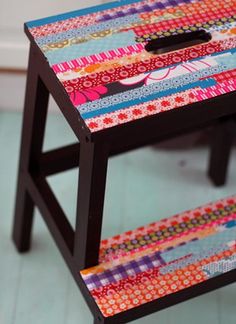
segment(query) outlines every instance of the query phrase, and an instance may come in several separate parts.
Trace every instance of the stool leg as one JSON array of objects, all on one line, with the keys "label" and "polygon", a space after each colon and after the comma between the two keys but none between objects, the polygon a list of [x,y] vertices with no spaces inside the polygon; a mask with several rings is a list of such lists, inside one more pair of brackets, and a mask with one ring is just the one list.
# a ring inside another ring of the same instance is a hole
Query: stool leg
[{"label": "stool leg", "polygon": [[19,166],[16,200],[13,230],[13,240],[19,252],[24,252],[29,250],[33,218],[34,204],[27,189],[27,178],[31,172],[37,171],[37,164],[42,150],[45,127],[47,112],[49,93],[45,86],[41,80],[36,69],[37,65],[35,61],[35,55],[31,47],[30,51],[27,81],[25,101],[23,121],[21,141],[21,146]]},{"label": "stool leg", "polygon": [[235,122],[232,120],[221,120],[213,129],[211,141],[211,146],[209,166],[208,174],[212,181],[216,186],[220,186],[224,185],[226,181],[229,162],[230,155],[234,134]]},{"label": "stool leg", "polygon": [[98,263],[98,259],[102,225],[102,221],[104,201],[106,180],[108,157],[108,150],[106,146],[94,143],[87,142],[81,143],[81,145],[79,168],[79,188],[78,193],[77,216],[75,236],[74,255],[76,265],[78,270],[93,266]]}]

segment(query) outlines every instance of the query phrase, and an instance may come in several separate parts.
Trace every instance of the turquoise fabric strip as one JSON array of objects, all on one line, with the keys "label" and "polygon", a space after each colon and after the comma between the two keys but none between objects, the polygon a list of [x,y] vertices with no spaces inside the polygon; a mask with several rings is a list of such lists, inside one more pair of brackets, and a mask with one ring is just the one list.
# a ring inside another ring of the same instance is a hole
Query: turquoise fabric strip
[{"label": "turquoise fabric strip", "polygon": [[146,86],[111,96],[92,102],[87,103],[77,107],[79,111],[85,119],[100,115],[105,113],[114,111],[128,107],[134,105],[143,103],[148,101],[153,100],[174,94],[180,92],[194,88],[199,86],[203,88],[213,86],[216,82],[212,79],[199,81],[200,78],[209,76],[209,77],[213,74],[223,72],[226,68],[226,66],[220,65],[218,66],[204,69],[197,72],[191,73],[178,77],[159,82]]},{"label": "turquoise fabric strip", "polygon": [[[174,262],[168,263],[164,266],[160,268],[160,274],[163,275],[168,274],[166,273],[172,272],[187,266],[190,264],[193,264],[200,261],[201,260],[205,259],[227,250],[229,249],[229,245],[225,244],[221,245],[218,245],[211,249],[207,249],[201,250],[201,253],[187,254],[186,257],[180,259]],[[190,242],[187,242],[186,245],[190,244]]]},{"label": "turquoise fabric strip", "polygon": [[[141,20],[140,19],[139,15],[135,14],[134,15],[108,20],[110,21],[99,23],[94,25],[78,28],[80,29],[73,29],[62,33],[58,33],[50,35],[43,37],[37,38],[36,41],[39,46],[42,46],[47,44],[50,43],[58,42],[75,37],[85,37],[90,34],[97,32],[99,32],[110,29],[115,29],[119,28],[123,26],[127,26],[133,23],[139,22]],[[85,46],[85,44],[82,45]]]},{"label": "turquoise fabric strip", "polygon": [[50,51],[45,53],[50,65],[52,65],[72,60],[78,58],[87,56],[100,53],[114,49],[125,47],[135,43],[135,35],[133,31],[128,31],[123,33],[115,34],[106,38],[105,43],[103,39],[93,40],[89,42],[76,45],[73,45],[69,47],[64,48],[59,51]]},{"label": "turquoise fabric strip", "polygon": [[[86,113],[82,113],[80,112],[83,119],[86,119],[102,115],[108,113],[116,111],[122,109],[128,108],[128,107],[144,103],[150,101],[166,97],[170,95],[178,93],[195,88],[196,87],[208,87],[216,84],[214,80],[212,79],[208,79],[210,80],[199,81],[188,84],[183,86],[179,86],[178,88],[172,89],[167,90],[156,93],[154,93],[151,95],[145,98],[140,98],[126,102],[123,102],[117,105],[112,105],[112,98],[109,106],[105,108],[98,109],[92,110],[91,111]],[[94,103],[90,103],[91,107]],[[79,106],[78,109],[80,111]]]},{"label": "turquoise fabric strip", "polygon": [[[236,68],[236,51],[232,53],[228,51],[224,53],[230,53],[231,55],[222,56],[218,54],[219,57],[213,56],[219,65],[215,67],[207,68],[194,73],[184,75],[181,77],[171,79],[150,86],[146,86],[138,89],[132,90],[95,101],[87,103],[77,107],[83,118],[86,119],[128,107],[159,98],[167,96],[196,87],[206,88],[214,85],[215,81],[210,76],[231,69]],[[200,78],[209,76],[208,80],[199,81]],[[153,94],[147,94],[148,87]],[[159,86],[159,90],[155,88]],[[146,97],[145,94],[141,92],[146,92]]]},{"label": "turquoise fabric strip", "polygon": [[161,253],[161,256],[167,263],[173,261],[190,254],[198,254],[205,251],[212,249],[217,246],[225,244],[236,239],[236,227],[232,228],[228,229],[210,236],[206,238],[190,242],[182,246],[175,248],[172,250],[167,252]]}]

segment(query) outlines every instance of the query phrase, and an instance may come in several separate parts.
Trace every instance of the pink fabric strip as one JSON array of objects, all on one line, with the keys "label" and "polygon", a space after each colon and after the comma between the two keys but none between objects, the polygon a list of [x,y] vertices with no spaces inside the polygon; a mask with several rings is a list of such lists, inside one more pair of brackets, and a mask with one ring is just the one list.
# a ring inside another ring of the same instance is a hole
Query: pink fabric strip
[{"label": "pink fabric strip", "polygon": [[120,48],[113,50],[86,57],[79,58],[74,60],[58,64],[53,65],[52,67],[55,73],[65,72],[73,69],[80,68],[100,62],[110,61],[117,58],[122,58],[122,57],[134,54],[141,53],[144,49],[145,44],[140,43],[140,44],[131,45],[125,48]]},{"label": "pink fabric strip", "polygon": [[206,89],[195,90],[193,91],[195,94],[198,100],[201,101],[208,99],[225,94],[236,90],[236,80],[229,80],[210,87]]},{"label": "pink fabric strip", "polygon": [[[212,78],[217,82],[219,83],[234,79],[236,79],[236,69],[231,69],[233,70],[229,70],[216,74],[212,75],[211,78]],[[206,79],[209,77],[205,77],[203,78],[202,79],[202,80]]]},{"label": "pink fabric strip", "polygon": [[75,79],[62,82],[68,92],[73,92],[77,90],[82,90],[87,88],[91,88],[96,86],[103,85],[138,75],[141,72],[145,73],[145,72],[168,66],[176,63],[185,62],[189,60],[194,59],[215,53],[225,51],[223,50],[234,48],[236,45],[236,36],[228,39],[222,40],[212,41],[208,43],[199,45],[181,50],[160,55],[153,55],[150,60],[144,63],[141,61],[137,63],[132,64],[132,68],[128,68],[125,66],[115,68],[115,71],[111,70],[107,70],[102,72],[97,73],[95,78],[95,74],[91,74]]},{"label": "pink fabric strip", "polygon": [[123,30],[128,30],[132,29],[135,33],[137,36],[141,37],[142,35],[149,34],[161,31],[161,32],[171,30],[169,29],[181,28],[184,26],[193,25],[199,23],[205,23],[212,20],[216,20],[221,18],[224,17],[230,17],[235,12],[235,8],[229,8],[225,9],[221,9],[209,10],[208,12],[195,14],[184,17],[173,19],[171,20],[161,21],[157,23],[152,24],[148,24],[141,26],[133,28],[127,28]]}]

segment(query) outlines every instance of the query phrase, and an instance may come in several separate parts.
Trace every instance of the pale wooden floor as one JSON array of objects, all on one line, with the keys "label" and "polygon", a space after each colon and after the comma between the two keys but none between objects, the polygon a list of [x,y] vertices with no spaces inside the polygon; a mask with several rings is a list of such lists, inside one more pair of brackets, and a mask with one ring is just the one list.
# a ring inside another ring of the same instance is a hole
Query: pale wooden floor
[{"label": "pale wooden floor", "polygon": [[[21,115],[16,113],[0,113],[0,219],[0,324],[87,324],[92,323],[92,318],[86,305],[41,219],[37,213],[32,248],[29,254],[21,255],[17,254],[10,239],[15,190],[18,154],[20,137]],[[236,164],[236,152],[233,153],[228,183],[224,188],[218,189],[214,188],[206,177],[206,171],[208,152],[206,148],[199,146],[194,148],[178,149],[166,149],[162,147],[148,147],[110,160],[103,235],[105,237],[173,214],[228,195],[234,194],[236,186],[236,169],[232,166]],[[161,324],[236,324],[236,285],[232,285],[211,293],[194,299],[137,321],[134,323]],[[71,171],[51,179],[51,183],[55,188],[57,194],[70,218],[74,222],[77,175],[77,171]],[[47,147],[51,147],[72,141],[73,137],[60,116],[50,116],[49,126],[47,132]]]}]

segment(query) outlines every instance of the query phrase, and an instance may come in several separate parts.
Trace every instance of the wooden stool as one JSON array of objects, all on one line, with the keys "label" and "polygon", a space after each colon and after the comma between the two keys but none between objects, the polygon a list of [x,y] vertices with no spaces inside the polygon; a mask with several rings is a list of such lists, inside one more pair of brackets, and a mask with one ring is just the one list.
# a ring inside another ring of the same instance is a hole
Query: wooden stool
[{"label": "wooden stool", "polygon": [[[38,207],[56,243],[93,313],[96,323],[124,323],[235,281],[235,197],[223,201],[125,234],[101,243],[101,232],[108,157],[203,127],[214,124],[209,174],[216,185],[222,185],[225,179],[232,138],[232,125],[236,109],[236,71],[236,39],[235,32],[236,8],[234,0],[223,2],[219,0],[183,0],[159,2],[155,1],[120,0],[116,2],[30,22],[25,25],[25,31],[31,42],[23,126],[13,238],[19,252],[29,251],[34,207]],[[76,227],[74,232],[45,177],[80,166]],[[51,94],[78,139],[77,143],[47,152],[42,152],[49,94]],[[159,281],[175,271],[181,271],[186,276],[187,266],[189,275],[194,280],[168,287]],[[140,288],[145,281],[155,280],[140,293],[132,290],[132,286]],[[218,273],[212,269],[216,262],[223,270]],[[203,253],[203,242],[210,248]],[[152,272],[151,278],[141,279]],[[195,246],[199,253],[194,253]],[[221,243],[217,245],[218,237]],[[224,261],[227,265],[225,272]]]}]

